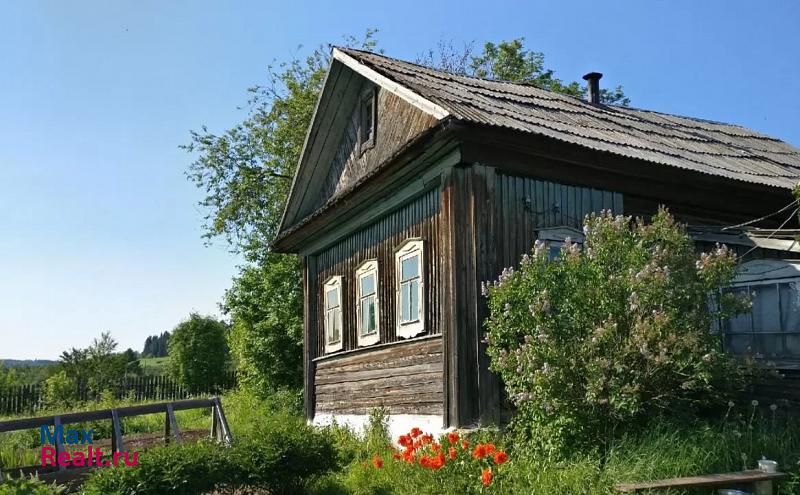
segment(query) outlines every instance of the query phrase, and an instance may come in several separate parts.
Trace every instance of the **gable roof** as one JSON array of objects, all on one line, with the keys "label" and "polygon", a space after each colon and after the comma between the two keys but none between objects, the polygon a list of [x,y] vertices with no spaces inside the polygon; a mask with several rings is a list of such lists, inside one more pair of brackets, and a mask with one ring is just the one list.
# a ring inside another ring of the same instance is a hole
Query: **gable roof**
[{"label": "gable roof", "polygon": [[509,129],[541,135],[590,149],[732,179],[782,188],[793,188],[800,180],[800,149],[779,140],[739,126],[631,108],[592,104],[580,99],[524,85],[457,75],[367,52],[344,48],[334,48],[334,58],[439,118],[448,116],[465,122]]}]

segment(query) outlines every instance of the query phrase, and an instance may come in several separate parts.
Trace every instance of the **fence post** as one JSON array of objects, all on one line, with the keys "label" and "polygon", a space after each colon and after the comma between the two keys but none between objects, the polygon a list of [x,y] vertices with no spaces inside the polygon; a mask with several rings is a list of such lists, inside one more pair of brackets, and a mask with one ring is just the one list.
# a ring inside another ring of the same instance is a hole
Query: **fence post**
[{"label": "fence post", "polygon": [[124,446],[122,436],[122,432],[120,420],[118,413],[116,409],[112,409],[112,424],[113,428],[112,439],[112,453],[120,452],[124,450]]}]

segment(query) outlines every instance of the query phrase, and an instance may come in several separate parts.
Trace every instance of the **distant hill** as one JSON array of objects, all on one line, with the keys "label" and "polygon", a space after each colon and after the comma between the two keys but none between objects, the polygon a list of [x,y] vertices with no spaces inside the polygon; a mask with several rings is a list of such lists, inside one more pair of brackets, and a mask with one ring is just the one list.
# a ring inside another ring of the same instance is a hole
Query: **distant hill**
[{"label": "distant hill", "polygon": [[7,367],[17,367],[30,366],[34,367],[51,365],[57,363],[57,361],[51,360],[43,360],[39,359],[29,360],[2,359],[1,359],[0,358],[0,363],[4,364]]}]

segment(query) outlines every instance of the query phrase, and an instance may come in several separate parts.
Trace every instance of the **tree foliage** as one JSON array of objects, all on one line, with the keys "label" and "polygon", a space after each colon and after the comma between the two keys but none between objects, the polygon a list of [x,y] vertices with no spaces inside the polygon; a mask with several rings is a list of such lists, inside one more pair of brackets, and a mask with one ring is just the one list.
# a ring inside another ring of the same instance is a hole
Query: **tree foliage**
[{"label": "tree foliage", "polygon": [[[422,64],[465,75],[530,85],[543,89],[580,98],[587,99],[588,87],[577,81],[565,82],[555,76],[555,70],[546,67],[544,53],[531,50],[524,46],[524,38],[518,38],[508,41],[502,41],[498,43],[486,42],[483,47],[483,51],[478,55],[472,55],[472,45],[467,44],[461,49],[454,48],[452,44],[439,43],[438,53],[431,51],[417,60]],[[628,106],[630,99],[626,97],[621,85],[611,89],[601,89],[601,102],[610,105]]]},{"label": "tree foliage", "polygon": [[20,380],[18,376],[16,371],[12,368],[7,368],[0,360],[0,392],[7,390],[12,387],[20,384]]},{"label": "tree foliage", "polygon": [[228,359],[227,345],[226,341],[228,329],[226,324],[210,317],[203,317],[197,314],[191,314],[187,320],[179,324],[173,331],[170,339],[169,354],[169,370],[174,379],[181,383],[193,392],[211,390],[217,385],[227,369]]},{"label": "tree foliage", "polygon": [[547,247],[538,240],[531,254],[524,257],[518,270],[507,268],[496,282],[487,286],[490,312],[487,337],[492,369],[500,374],[517,409],[516,429],[551,448],[576,450],[596,447],[611,439],[622,424],[628,432],[652,416],[686,413],[724,404],[738,374],[732,360],[721,351],[719,338],[709,331],[714,320],[744,309],[743,302],[722,294],[720,289],[733,281],[736,257],[723,246],[697,257],[692,240],[665,210],[660,210],[650,225],[608,212],[588,217],[585,224],[586,241],[583,249],[567,241],[558,259],[549,260]]},{"label": "tree foliage", "polygon": [[[196,156],[186,175],[205,194],[200,204],[205,210],[205,235],[206,240],[223,239],[233,251],[243,254],[246,261],[225,297],[224,307],[232,318],[231,347],[234,360],[244,373],[244,381],[263,391],[300,385],[302,338],[302,300],[300,263],[290,256],[271,253],[270,246],[278,228],[290,185],[330,60],[328,50],[317,48],[304,58],[296,57],[285,63],[275,63],[268,67],[266,85],[250,88],[244,120],[221,134],[215,134],[205,127],[191,133],[190,142],[182,148]],[[553,76],[553,71],[545,68],[543,54],[525,49],[522,38],[497,44],[487,43],[481,55],[473,57],[470,44],[461,49],[443,43],[420,62],[451,71],[489,77],[500,77],[578,96],[586,93],[577,83],[564,84]],[[344,45],[372,51],[376,49],[375,30],[368,30],[362,39],[346,38]],[[628,103],[620,89],[616,100],[607,95],[607,102]]]},{"label": "tree foliage", "polygon": [[302,305],[302,279],[297,275],[300,269],[298,257],[291,255],[271,254],[261,265],[246,266],[235,280],[232,288],[226,292],[225,305],[234,317],[230,337],[231,351],[244,386],[261,395],[281,389],[302,387],[302,352],[303,334]]},{"label": "tree foliage", "polygon": [[91,345],[85,348],[73,348],[61,353],[55,374],[46,381],[53,381],[53,389],[58,390],[58,394],[51,397],[54,402],[70,400],[81,395],[80,391],[85,391],[85,395],[90,398],[95,398],[108,391],[116,391],[125,376],[142,374],[137,354],[131,348],[121,353],[116,351],[118,344],[108,332],[103,332],[99,338],[94,339]]},{"label": "tree foliage", "polygon": [[168,354],[168,347],[170,332],[166,331],[158,335],[153,335],[146,338],[142,353],[141,354],[142,357],[166,357]]}]

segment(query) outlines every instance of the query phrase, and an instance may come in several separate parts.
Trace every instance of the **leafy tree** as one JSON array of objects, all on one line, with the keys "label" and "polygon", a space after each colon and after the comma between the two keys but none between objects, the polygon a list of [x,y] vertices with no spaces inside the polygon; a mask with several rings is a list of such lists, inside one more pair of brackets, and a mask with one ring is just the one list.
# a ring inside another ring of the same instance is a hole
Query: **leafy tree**
[{"label": "leafy tree", "polygon": [[[510,41],[502,41],[498,43],[488,42],[484,44],[482,54],[472,56],[472,45],[465,45],[462,50],[454,48],[452,44],[439,43],[438,54],[432,50],[417,60],[422,64],[470,76],[527,84],[543,89],[585,99],[589,88],[577,81],[565,82],[555,76],[554,69],[546,68],[544,53],[530,50],[524,47],[524,38],[517,38]],[[601,102],[606,104],[627,106],[630,102],[620,85],[614,89],[601,89]]]},{"label": "leafy tree", "polygon": [[[329,63],[328,51],[318,47],[305,58],[268,66],[267,85],[251,88],[246,117],[243,121],[221,135],[212,134],[205,126],[191,134],[191,142],[183,148],[199,156],[189,168],[187,176],[207,194],[200,204],[207,209],[205,239],[223,238],[233,251],[243,254],[246,261],[225,297],[224,309],[232,318],[231,347],[234,361],[243,373],[243,383],[264,394],[276,389],[299,387],[302,374],[302,297],[300,264],[296,256],[272,253],[269,248],[276,233],[291,182]],[[347,45],[373,50],[375,31],[368,31],[361,42],[351,37],[345,40]]]},{"label": "leafy tree", "polygon": [[[224,308],[232,318],[231,347],[234,361],[244,373],[244,381],[265,392],[275,389],[298,386],[300,382],[302,339],[302,301],[300,263],[290,256],[272,253],[270,247],[277,230],[288,192],[329,63],[328,49],[317,48],[304,58],[294,58],[288,62],[268,66],[266,85],[251,88],[243,121],[221,134],[215,134],[205,127],[191,133],[190,142],[182,148],[196,156],[186,175],[206,195],[199,204],[206,210],[204,236],[207,242],[217,238],[225,240],[233,251],[243,254],[246,261],[225,297]],[[525,48],[522,38],[497,44],[487,43],[481,55],[473,57],[470,44],[460,49],[443,43],[420,62],[455,72],[488,77],[500,77],[578,96],[585,95],[585,89],[575,83],[564,84],[553,76],[553,71],[545,68],[543,55]],[[363,39],[347,38],[344,45],[375,51],[375,30],[368,30]],[[606,91],[605,102],[626,104],[627,100],[619,89],[616,97]]]},{"label": "leafy tree", "polygon": [[17,371],[12,368],[7,368],[0,360],[0,392],[7,390],[12,387],[20,384],[20,381],[17,375]]},{"label": "leafy tree", "polygon": [[197,314],[191,314],[189,319],[179,324],[172,333],[169,352],[169,368],[173,377],[193,392],[210,390],[214,388],[226,371],[228,361],[226,340],[228,328],[226,324],[210,317],[203,317]]},{"label": "leafy tree", "polygon": [[66,396],[62,391],[70,382],[76,389],[75,396],[82,396],[81,391],[85,390],[87,398],[95,398],[107,391],[116,392],[125,376],[141,374],[138,358],[134,350],[128,349],[121,353],[116,352],[118,344],[108,332],[103,332],[89,347],[82,349],[73,348],[67,351],[62,352],[56,373],[51,377],[57,384],[60,396]]},{"label": "leafy tree", "polygon": [[159,335],[147,336],[142,353],[142,357],[165,357],[168,353],[168,343],[170,335],[170,332],[166,331]]},{"label": "leafy tree", "polygon": [[719,339],[709,331],[713,320],[746,309],[746,303],[720,291],[734,279],[735,257],[724,245],[697,257],[691,238],[664,209],[659,211],[649,224],[607,212],[586,218],[584,249],[567,242],[556,260],[549,259],[547,246],[538,240],[530,255],[524,256],[518,270],[507,268],[496,282],[487,286],[490,312],[487,337],[492,369],[500,374],[517,409],[515,424],[517,431],[554,450],[572,452],[605,446],[624,427],[628,432],[655,416],[684,414],[723,404],[741,376],[732,360],[721,351]]},{"label": "leafy tree", "polygon": [[298,276],[299,262],[297,256],[272,254],[260,266],[248,266],[242,271],[226,294],[225,303],[234,315],[230,338],[231,349],[244,386],[260,394],[284,388],[298,388],[302,386],[302,349],[303,335],[302,306],[302,282]]}]

